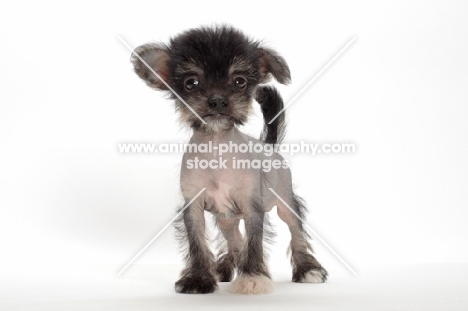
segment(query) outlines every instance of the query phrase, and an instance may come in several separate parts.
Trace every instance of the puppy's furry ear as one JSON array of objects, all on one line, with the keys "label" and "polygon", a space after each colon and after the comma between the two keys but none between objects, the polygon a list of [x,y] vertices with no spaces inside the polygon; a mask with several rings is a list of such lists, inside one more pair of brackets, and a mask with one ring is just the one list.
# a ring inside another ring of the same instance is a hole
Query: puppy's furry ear
[{"label": "puppy's furry ear", "polygon": [[272,50],[265,48],[260,48],[260,59],[259,61],[260,69],[263,79],[262,83],[269,81],[271,75],[280,83],[283,84],[287,84],[291,82],[290,70],[285,60],[279,54]]},{"label": "puppy's furry ear", "polygon": [[[136,48],[132,54],[131,61],[133,63],[134,69],[138,76],[145,81],[147,85],[153,88],[161,90],[168,90],[166,84],[171,85],[168,66],[168,62],[170,58],[168,50],[165,46],[158,44],[146,44]],[[160,80],[164,80],[165,84]]]}]

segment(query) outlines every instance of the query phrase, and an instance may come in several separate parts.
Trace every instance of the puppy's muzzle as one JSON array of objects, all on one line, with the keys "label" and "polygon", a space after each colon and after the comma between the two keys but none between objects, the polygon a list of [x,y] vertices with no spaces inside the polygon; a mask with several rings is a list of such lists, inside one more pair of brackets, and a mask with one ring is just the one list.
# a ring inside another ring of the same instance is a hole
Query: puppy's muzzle
[{"label": "puppy's muzzle", "polygon": [[222,113],[226,111],[228,106],[228,103],[226,98],[220,95],[214,95],[208,99],[208,106],[214,111],[218,113]]}]

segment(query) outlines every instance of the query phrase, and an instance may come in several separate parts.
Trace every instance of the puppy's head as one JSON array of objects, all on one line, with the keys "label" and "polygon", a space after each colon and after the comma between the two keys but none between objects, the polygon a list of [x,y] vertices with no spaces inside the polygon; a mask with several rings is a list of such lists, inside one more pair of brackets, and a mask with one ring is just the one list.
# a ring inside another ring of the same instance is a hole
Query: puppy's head
[{"label": "puppy's head", "polygon": [[[169,92],[181,114],[182,121],[195,130],[210,133],[216,133],[244,123],[251,111],[251,105],[257,85],[269,81],[272,76],[280,83],[285,84],[290,81],[290,71],[284,59],[275,52],[261,46],[259,42],[252,41],[236,29],[224,26],[209,28],[200,28],[189,30],[172,39],[168,45],[154,43],[143,45],[135,49],[131,59],[136,73],[151,87],[155,89]],[[198,118],[196,114],[204,120],[206,125]]]}]

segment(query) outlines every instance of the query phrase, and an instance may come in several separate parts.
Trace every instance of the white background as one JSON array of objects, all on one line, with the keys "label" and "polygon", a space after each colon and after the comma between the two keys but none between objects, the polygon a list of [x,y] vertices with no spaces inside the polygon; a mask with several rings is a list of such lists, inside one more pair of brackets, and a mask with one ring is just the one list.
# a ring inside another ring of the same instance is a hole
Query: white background
[{"label": "white background", "polygon": [[[311,211],[308,222],[358,273],[377,263],[444,263],[467,262],[468,172],[468,89],[466,85],[468,70],[468,5],[462,1],[352,1],[314,2],[230,1],[153,1],[77,3],[31,1],[2,4],[0,10],[0,264],[0,273],[15,275],[24,273],[65,274],[82,264],[112,264],[121,269],[171,218],[180,201],[178,178],[181,155],[121,155],[116,144],[124,142],[179,142],[188,140],[189,132],[180,128],[172,103],[161,94],[147,88],[132,71],[129,51],[119,40],[119,35],[133,47],[152,41],[163,41],[188,28],[216,23],[229,23],[278,51],[289,63],[293,84],[280,88],[286,103],[350,40],[356,36],[356,41],[307,89],[287,111],[287,142],[353,142],[358,150],[352,155],[289,156],[298,193],[305,198]],[[166,230],[136,262],[153,264],[182,262],[171,230]],[[277,222],[278,238],[272,249],[272,264],[289,272],[285,251],[289,234],[283,224]],[[332,274],[351,275],[329,251],[315,239],[316,254]],[[244,130],[255,135],[261,130],[258,112]]]}]

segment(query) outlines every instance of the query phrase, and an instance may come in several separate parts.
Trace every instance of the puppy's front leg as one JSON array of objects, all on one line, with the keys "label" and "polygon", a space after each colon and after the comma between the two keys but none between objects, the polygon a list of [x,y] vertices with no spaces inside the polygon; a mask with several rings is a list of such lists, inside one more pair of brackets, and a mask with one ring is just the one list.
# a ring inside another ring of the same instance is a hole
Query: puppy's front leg
[{"label": "puppy's front leg", "polygon": [[249,294],[262,294],[272,292],[273,286],[268,269],[264,261],[263,245],[264,223],[265,212],[260,202],[253,202],[251,206],[244,212],[244,218],[246,233],[246,237],[244,247],[241,254],[238,269],[239,276],[233,281],[233,289],[236,293]]},{"label": "puppy's front leg", "polygon": [[206,243],[205,230],[204,205],[201,199],[197,199],[183,213],[183,226],[182,230],[184,243],[188,242],[188,248],[186,258],[186,268],[181,272],[181,277],[175,284],[175,290],[179,293],[213,293],[218,287],[213,271],[214,263],[214,259],[212,254]]}]

